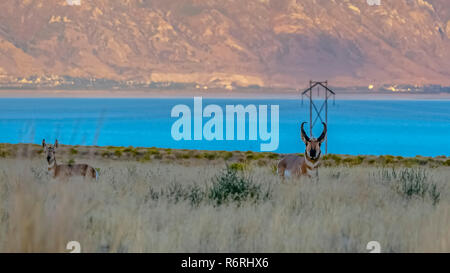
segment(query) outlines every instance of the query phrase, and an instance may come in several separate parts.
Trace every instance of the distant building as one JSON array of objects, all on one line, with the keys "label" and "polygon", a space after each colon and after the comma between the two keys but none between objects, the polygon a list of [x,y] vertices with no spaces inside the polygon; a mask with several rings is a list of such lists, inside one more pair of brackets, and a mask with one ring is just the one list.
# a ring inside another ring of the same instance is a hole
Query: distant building
[{"label": "distant building", "polygon": [[67,5],[74,6],[80,6],[81,4],[81,0],[67,0],[65,1],[69,4]]}]

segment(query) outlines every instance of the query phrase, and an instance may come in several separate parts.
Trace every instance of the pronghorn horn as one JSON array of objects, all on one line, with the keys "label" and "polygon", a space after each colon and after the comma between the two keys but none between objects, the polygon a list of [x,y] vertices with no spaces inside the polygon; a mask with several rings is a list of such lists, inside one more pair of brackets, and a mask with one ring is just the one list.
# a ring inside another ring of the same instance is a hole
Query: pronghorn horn
[{"label": "pronghorn horn", "polygon": [[310,140],[310,139],[307,135],[304,130],[304,124],[308,122],[303,122],[301,125],[301,133],[302,139],[306,140],[308,143]]},{"label": "pronghorn horn", "polygon": [[325,138],[327,131],[327,127],[326,123],[322,122],[324,128],[322,133],[318,139],[319,142],[323,142],[323,141]]}]

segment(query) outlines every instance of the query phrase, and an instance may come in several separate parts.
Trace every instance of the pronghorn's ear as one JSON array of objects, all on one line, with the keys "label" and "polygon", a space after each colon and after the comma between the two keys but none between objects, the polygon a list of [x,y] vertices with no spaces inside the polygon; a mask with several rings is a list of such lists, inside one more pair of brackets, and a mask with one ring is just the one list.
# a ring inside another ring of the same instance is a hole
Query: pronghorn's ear
[{"label": "pronghorn's ear", "polygon": [[54,147],[57,148],[58,148],[58,143],[59,145],[57,138],[55,141]]},{"label": "pronghorn's ear", "polygon": [[322,122],[324,128],[322,134],[319,136],[318,141],[321,143],[325,140],[327,132],[327,127],[326,123]]},{"label": "pronghorn's ear", "polygon": [[306,145],[309,141],[310,143],[310,140],[306,133],[305,134],[304,128],[304,124],[308,122],[303,122],[301,125],[301,136],[302,140]]},{"label": "pronghorn's ear", "polygon": [[42,147],[46,148],[45,138],[44,140],[43,138],[42,143]]}]

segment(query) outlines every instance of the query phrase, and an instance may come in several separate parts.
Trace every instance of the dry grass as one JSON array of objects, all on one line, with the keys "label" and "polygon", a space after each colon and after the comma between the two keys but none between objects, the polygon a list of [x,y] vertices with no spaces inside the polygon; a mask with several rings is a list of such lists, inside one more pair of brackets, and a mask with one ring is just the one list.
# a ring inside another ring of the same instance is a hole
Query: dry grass
[{"label": "dry grass", "polygon": [[[382,252],[450,252],[450,207],[449,186],[450,168],[443,166],[434,168],[424,167],[390,169],[379,166],[335,166],[321,168],[319,182],[306,179],[282,181],[273,174],[271,162],[263,165],[256,160],[242,168],[233,167],[245,190],[251,193],[235,199],[235,194],[222,203],[211,192],[229,186],[213,187],[223,177],[224,161],[203,161],[185,166],[189,159],[181,159],[171,163],[164,159],[141,162],[124,159],[110,160],[99,155],[81,160],[101,169],[99,181],[91,182],[75,179],[65,182],[49,180],[44,160],[40,158],[3,158],[0,162],[0,252],[64,252],[68,241],[80,241],[83,252],[367,252],[366,245],[369,241],[380,241]],[[61,161],[82,155],[82,151],[67,153]]]}]

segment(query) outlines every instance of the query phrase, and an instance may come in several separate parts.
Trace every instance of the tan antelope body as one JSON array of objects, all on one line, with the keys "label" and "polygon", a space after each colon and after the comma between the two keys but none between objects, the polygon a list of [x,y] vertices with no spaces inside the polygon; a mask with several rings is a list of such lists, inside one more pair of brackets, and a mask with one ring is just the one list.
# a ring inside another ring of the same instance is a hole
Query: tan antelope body
[{"label": "tan antelope body", "polygon": [[327,131],[327,127],[325,123],[323,123],[324,129],[322,133],[319,138],[309,138],[306,134],[303,127],[306,122],[303,122],[301,126],[301,137],[306,146],[305,151],[303,158],[297,155],[288,155],[279,162],[277,166],[277,171],[280,176],[285,177],[292,177],[290,176],[298,177],[303,176],[314,177],[318,177],[318,169],[320,162],[320,158],[321,154],[320,147],[322,143],[325,139]]},{"label": "tan antelope body", "polygon": [[46,144],[44,139],[41,145],[44,147],[44,151],[46,155],[46,159],[48,164],[48,171],[52,174],[53,178],[66,178],[78,176],[91,179],[97,179],[97,171],[92,167],[86,164],[64,164],[58,165],[56,159],[56,150],[58,146],[58,141],[56,140],[54,145]]}]

